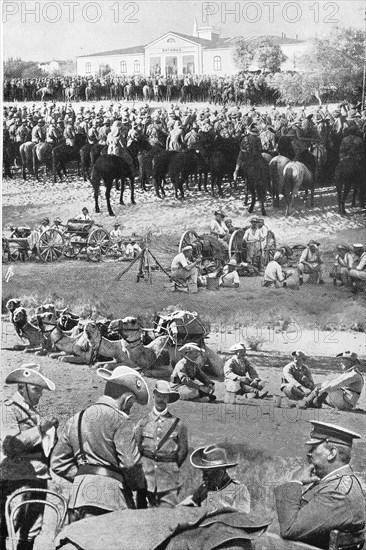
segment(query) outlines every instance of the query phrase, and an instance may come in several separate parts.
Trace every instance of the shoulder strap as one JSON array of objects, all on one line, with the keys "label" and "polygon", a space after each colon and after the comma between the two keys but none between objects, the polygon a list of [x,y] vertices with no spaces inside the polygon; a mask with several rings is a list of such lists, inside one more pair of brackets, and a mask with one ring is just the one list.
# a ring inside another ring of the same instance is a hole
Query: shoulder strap
[{"label": "shoulder strap", "polygon": [[83,464],[87,464],[87,458],[85,454],[83,444],[81,430],[82,419],[85,412],[85,410],[82,410],[79,414],[77,426],[78,439],[80,454],[81,459]]},{"label": "shoulder strap", "polygon": [[157,452],[164,444],[168,439],[170,435],[171,435],[178,424],[180,419],[178,418],[176,418],[170,427],[165,433],[161,439],[156,447],[155,452]]}]

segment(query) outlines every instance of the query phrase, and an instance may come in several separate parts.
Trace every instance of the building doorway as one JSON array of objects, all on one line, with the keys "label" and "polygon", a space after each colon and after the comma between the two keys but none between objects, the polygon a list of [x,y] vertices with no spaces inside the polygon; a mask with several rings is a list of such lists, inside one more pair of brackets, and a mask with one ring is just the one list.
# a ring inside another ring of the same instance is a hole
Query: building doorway
[{"label": "building doorway", "polygon": [[176,56],[167,56],[165,60],[165,64],[166,76],[170,76],[177,75],[178,73],[178,60]]}]

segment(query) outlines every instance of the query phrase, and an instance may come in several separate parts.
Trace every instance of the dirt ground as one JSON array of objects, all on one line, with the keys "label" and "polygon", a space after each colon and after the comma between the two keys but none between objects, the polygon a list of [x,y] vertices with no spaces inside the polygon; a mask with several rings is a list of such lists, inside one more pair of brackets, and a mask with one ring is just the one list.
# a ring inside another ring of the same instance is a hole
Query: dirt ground
[{"label": "dirt ground", "polygon": [[[95,264],[83,259],[70,261],[64,258],[55,264],[44,264],[38,260],[3,265],[2,290],[3,303],[11,297],[20,297],[30,310],[44,301],[51,301],[87,316],[122,318],[128,315],[140,316],[147,324],[155,313],[168,307],[196,311],[211,325],[211,346],[225,353],[233,339],[248,340],[249,336],[258,337],[267,356],[276,356],[276,361],[254,354],[252,359],[271,394],[278,394],[282,368],[293,349],[301,349],[315,355],[333,356],[343,350],[352,348],[365,358],[365,338],[364,295],[355,299],[349,291],[333,285],[328,276],[338,242],[365,242],[365,218],[362,209],[348,207],[349,216],[340,217],[334,188],[318,188],[315,194],[315,208],[307,208],[301,195],[296,201],[294,215],[284,218],[284,203],[276,210],[268,200],[266,225],[273,230],[279,244],[305,244],[311,239],[320,240],[326,266],[326,285],[317,286],[306,283],[298,290],[261,288],[260,277],[242,278],[239,290],[222,289],[218,292],[203,290],[194,296],[170,291],[167,277],[160,271],[153,271],[152,285],[136,281],[137,267],[133,268],[117,282],[116,278],[127,266],[126,262],[106,261]],[[366,405],[364,392],[357,413],[341,413],[330,409],[314,410],[276,408],[272,400],[251,400],[241,405],[225,405],[223,384],[216,385],[219,402],[215,404],[178,402],[171,409],[188,424],[190,449],[211,443],[224,444],[232,457],[240,462],[233,474],[248,484],[254,511],[274,511],[273,486],[288,478],[292,470],[302,462],[305,454],[304,442],[309,432],[309,420],[318,419],[335,423],[364,434],[366,426]],[[183,232],[191,228],[200,234],[208,231],[214,210],[220,208],[233,219],[234,225],[244,227],[250,217],[243,203],[243,188],[240,184],[238,190],[232,191],[226,186],[224,199],[213,198],[192,188],[183,203],[176,200],[169,186],[165,200],[156,199],[151,188],[147,193],[136,192],[136,206],[130,205],[127,192],[125,206],[119,206],[116,191],[112,197],[113,208],[125,234],[150,235],[150,249],[165,268],[169,267]],[[37,225],[45,215],[52,220],[58,215],[64,221],[80,213],[83,206],[87,206],[97,223],[110,230],[115,220],[107,216],[104,196],[101,202],[102,214],[94,214],[91,184],[81,180],[72,169],[66,181],[54,184],[48,176],[38,183],[29,178],[25,183],[18,177],[3,182],[2,228],[5,233],[10,225]],[[103,392],[103,382],[86,366],[68,365],[46,357],[36,358],[56,385],[56,393],[44,395],[42,410],[59,416],[61,427],[70,415],[93,402]],[[2,350],[2,383],[7,372],[34,358],[24,353]],[[365,439],[355,444],[353,465],[366,489],[365,458]],[[200,479],[187,460],[182,470],[183,480],[182,497],[189,493]],[[14,341],[12,330],[4,323],[2,329],[2,348],[10,348]],[[325,372],[317,362],[315,369],[316,382],[337,373],[331,368]],[[136,407],[134,420],[146,413],[146,409]],[[12,388],[5,387],[5,396],[11,395]],[[261,214],[257,204],[254,215]],[[154,382],[148,378],[150,389]]]}]

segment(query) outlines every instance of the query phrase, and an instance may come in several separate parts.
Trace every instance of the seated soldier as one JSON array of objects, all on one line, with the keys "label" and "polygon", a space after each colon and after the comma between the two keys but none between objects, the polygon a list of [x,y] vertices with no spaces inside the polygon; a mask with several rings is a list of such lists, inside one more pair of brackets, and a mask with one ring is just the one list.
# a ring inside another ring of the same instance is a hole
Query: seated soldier
[{"label": "seated soldier", "polygon": [[233,355],[224,365],[225,387],[227,393],[240,396],[245,395],[257,398],[264,398],[269,392],[260,392],[264,389],[264,384],[261,380],[256,370],[251,365],[246,356],[246,349],[244,343],[238,343],[231,346],[229,350]]},{"label": "seated soldier", "polygon": [[321,408],[322,404],[326,404],[336,409],[349,411],[354,409],[361,395],[364,385],[363,375],[357,368],[360,362],[356,353],[352,352],[345,352],[337,355],[341,360],[341,368],[343,372],[339,376],[332,380],[325,381],[317,386],[305,399],[305,406],[312,407]]},{"label": "seated soldier", "polygon": [[91,218],[89,214],[88,208],[84,207],[83,209],[82,207],[82,214],[79,215],[74,218],[75,220],[90,221],[91,221]]},{"label": "seated soldier", "polygon": [[324,284],[324,270],[323,263],[319,249],[320,244],[312,239],[302,253],[299,261],[298,266],[299,279],[300,285],[303,284],[303,273],[309,274],[315,276],[319,284]]},{"label": "seated soldier", "polygon": [[283,375],[281,387],[281,390],[289,399],[297,401],[301,400],[312,392],[315,386],[310,369],[306,366],[305,362],[308,357],[301,351],[294,351],[291,355],[295,358],[283,368]]},{"label": "seated soldier", "polygon": [[293,270],[287,270],[286,272],[282,269],[281,264],[283,260],[283,256],[281,252],[277,251],[274,255],[274,258],[267,265],[265,269],[263,281],[263,287],[270,287],[274,286],[277,288],[286,287],[286,280],[289,276],[293,274]]},{"label": "seated soldier", "polygon": [[183,358],[178,361],[175,366],[171,378],[171,386],[174,391],[178,391],[182,400],[197,400],[203,398],[208,398],[210,402],[216,400],[214,393],[215,385],[202,371],[198,364],[199,360],[203,351],[197,344],[191,343],[187,343],[179,349],[183,354]]},{"label": "seated soldier", "polygon": [[349,285],[349,279],[350,281],[349,273],[353,266],[354,262],[354,258],[352,254],[349,246],[341,244],[336,246],[337,254],[333,265],[333,269],[331,274],[333,281],[334,286],[338,285],[337,284],[337,280],[341,281],[341,286],[345,286]]},{"label": "seated soldier", "polygon": [[199,271],[197,265],[202,261],[200,256],[195,260],[193,262],[193,248],[190,244],[181,249],[183,250],[173,258],[171,266],[171,273],[173,278],[178,280],[182,280],[189,284],[189,292],[198,292],[197,282]]},{"label": "seated soldier", "polygon": [[262,232],[258,229],[257,224],[257,218],[252,218],[250,221],[251,225],[244,233],[243,240],[246,245],[246,261],[251,264],[259,268],[261,264],[261,249],[263,237]]},{"label": "seated soldier", "polygon": [[235,259],[231,258],[228,263],[224,266],[222,275],[219,281],[219,285],[223,287],[238,288],[240,284],[240,281],[238,273],[236,269],[237,267],[237,263]]},{"label": "seated soldier", "polygon": [[215,445],[210,445],[205,447],[201,447],[195,450],[190,456],[190,460],[193,467],[202,471],[203,477],[202,483],[198,487],[193,494],[185,498],[180,504],[184,506],[204,507],[211,512],[224,508],[231,508],[249,514],[251,502],[249,491],[246,485],[229,476],[227,469],[235,467],[239,463],[228,460],[226,450]]},{"label": "seated soldier", "polygon": [[113,226],[113,228],[110,232],[111,245],[111,249],[115,252],[118,252],[119,254],[123,254],[126,250],[124,245],[122,241],[122,232],[120,228],[120,223],[116,222],[115,222]]},{"label": "seated soldier", "polygon": [[366,254],[364,246],[361,244],[354,244],[353,246],[354,252],[356,256],[356,267],[352,268],[349,273],[352,285],[352,292],[356,294],[358,290],[361,283],[366,281]]},{"label": "seated soldier", "polygon": [[212,220],[210,227],[210,234],[220,239],[222,239],[227,235],[229,234],[229,230],[226,225],[224,221],[225,215],[220,211],[215,211],[214,214],[214,220]]}]

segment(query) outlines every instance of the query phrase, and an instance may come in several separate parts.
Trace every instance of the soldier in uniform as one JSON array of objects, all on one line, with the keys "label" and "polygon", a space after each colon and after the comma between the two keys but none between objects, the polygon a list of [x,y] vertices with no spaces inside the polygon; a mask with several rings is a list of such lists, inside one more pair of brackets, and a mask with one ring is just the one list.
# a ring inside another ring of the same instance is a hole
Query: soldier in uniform
[{"label": "soldier in uniform", "polygon": [[305,399],[305,406],[312,407],[321,408],[324,403],[336,409],[350,411],[354,409],[361,395],[364,384],[363,376],[357,368],[360,362],[356,353],[352,352],[344,352],[337,355],[341,360],[341,368],[343,372],[336,379],[325,381],[317,386]]},{"label": "soldier in uniform", "polygon": [[197,345],[193,343],[188,343],[181,347],[179,351],[183,352],[184,357],[177,362],[171,376],[171,387],[174,391],[178,391],[182,400],[196,400],[207,396],[210,402],[216,400],[214,393],[214,382],[209,379],[202,371],[198,364],[203,350]]},{"label": "soldier in uniform", "polygon": [[318,281],[318,284],[324,284],[324,267],[323,263],[319,249],[320,243],[313,240],[311,240],[301,254],[297,268],[299,277],[299,282],[301,286],[303,283],[303,274],[305,273],[310,274],[316,277]]},{"label": "soldier in uniform", "polygon": [[251,394],[257,398],[261,398],[267,395],[269,393],[267,392],[262,393],[264,385],[255,369],[248,360],[246,354],[246,346],[242,343],[238,343],[231,346],[229,350],[233,355],[224,365],[225,387],[227,393],[241,396],[247,394]]},{"label": "soldier in uniform", "polygon": [[43,119],[39,119],[37,123],[33,128],[31,134],[31,138],[32,142],[36,144],[44,142],[45,138],[45,132],[44,123]]},{"label": "soldier in uniform", "polygon": [[360,243],[353,244],[353,249],[356,257],[355,266],[350,270],[349,275],[351,280],[352,286],[352,292],[357,293],[360,284],[365,283],[366,279],[366,254],[364,245]]},{"label": "soldier in uniform", "polygon": [[145,417],[140,420],[135,429],[135,440],[142,456],[142,463],[147,485],[147,498],[151,507],[172,507],[178,504],[178,495],[180,487],[179,470],[188,455],[188,442],[187,427],[181,420],[170,413],[168,409],[168,404],[176,402],[180,397],[179,392],[172,390],[168,382],[160,379],[156,384],[153,392],[154,400],[153,410]]},{"label": "soldier in uniform", "polygon": [[[31,492],[32,488],[46,489],[49,478],[48,459],[55,441],[58,422],[54,416],[43,416],[38,412],[37,407],[44,390],[55,391],[55,384],[41,373],[40,366],[32,363],[23,365],[10,373],[5,380],[5,384],[17,384],[17,392],[3,403],[2,433],[1,474],[1,549],[4,550],[7,531],[5,520],[5,504],[6,498],[18,489],[30,489],[30,493],[23,494],[22,499],[36,498],[40,495]],[[41,530],[43,510],[43,505],[32,505],[32,507],[24,506],[17,515],[15,529],[19,535],[17,550],[32,550],[35,538]]]},{"label": "soldier in uniform", "polygon": [[134,402],[145,406],[149,400],[149,392],[145,381],[135,370],[125,366],[119,366],[112,371],[102,368],[97,369],[97,374],[106,381],[104,393],[94,404],[69,419],[52,455],[51,468],[59,476],[73,483],[69,503],[69,516],[71,522],[117,510],[136,508],[132,491],[137,491],[137,507],[146,507],[146,502],[142,502],[141,495],[145,494],[146,483],[141,464],[140,454],[133,436],[133,430],[129,415]]},{"label": "soldier in uniform", "polygon": [[289,399],[298,401],[303,399],[307,394],[308,396],[315,387],[315,386],[311,372],[305,363],[307,356],[301,351],[294,351],[291,355],[295,358],[283,368],[283,375],[282,379],[281,390]]},{"label": "soldier in uniform", "polygon": [[313,426],[311,431],[310,438],[306,443],[308,447],[307,458],[308,464],[293,473],[292,480],[275,488],[275,497],[281,536],[284,538],[313,545],[317,548],[328,549],[330,533],[333,529],[350,532],[361,531],[365,525],[365,505],[360,481],[354,473],[350,465],[353,440],[359,439],[360,435],[339,426],[317,421],[310,421]]},{"label": "soldier in uniform", "polygon": [[227,471],[227,469],[237,466],[237,462],[229,461],[225,449],[214,445],[210,445],[194,450],[190,457],[190,461],[193,467],[202,471],[203,477],[203,481],[194,492],[180,503],[179,505],[205,507],[210,513],[223,508],[233,508],[240,512],[249,513],[251,501],[249,492],[246,485],[230,477]]},{"label": "soldier in uniform", "polygon": [[95,118],[92,123],[92,125],[90,129],[88,130],[87,139],[89,145],[94,145],[98,143],[98,122]]},{"label": "soldier in uniform", "polygon": [[65,117],[65,127],[63,135],[66,141],[66,145],[73,147],[75,144],[75,136],[76,136],[75,132],[71,119]]}]

